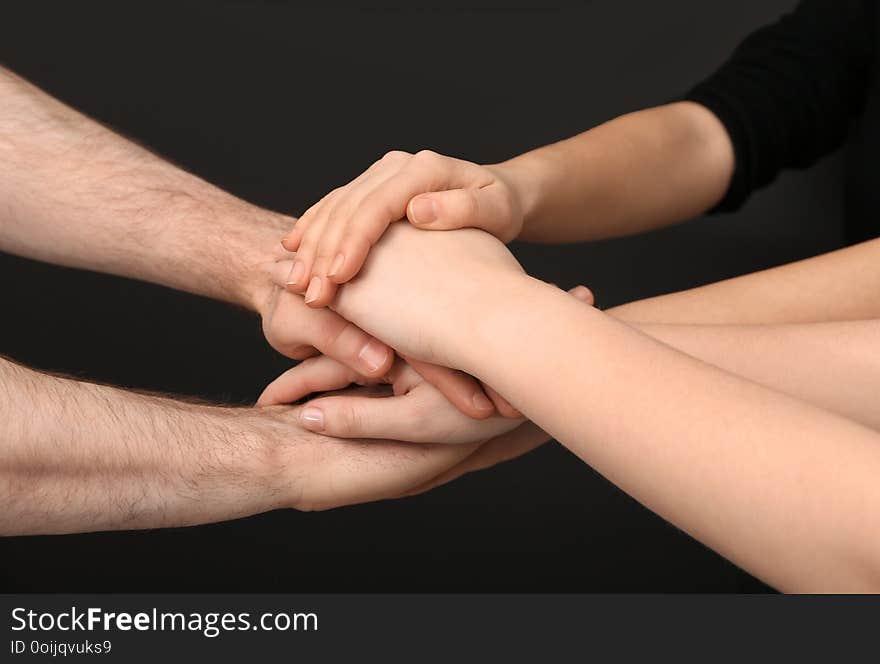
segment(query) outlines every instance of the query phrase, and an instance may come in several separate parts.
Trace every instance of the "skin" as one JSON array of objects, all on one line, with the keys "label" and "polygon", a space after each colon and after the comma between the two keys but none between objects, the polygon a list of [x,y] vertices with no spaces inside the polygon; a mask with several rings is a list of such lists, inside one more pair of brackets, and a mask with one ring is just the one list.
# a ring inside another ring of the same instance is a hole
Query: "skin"
[{"label": "skin", "polygon": [[[475,449],[476,445],[415,447],[389,442],[335,441],[299,427],[296,408],[232,409],[134,393],[34,372],[0,358],[0,501],[0,534],[61,533],[88,530],[174,526],[233,518],[279,507],[315,509],[403,494],[451,467]],[[309,308],[301,298],[273,285],[264,270],[284,253],[277,240],[294,220],[250,205],[175,167],[62,104],[11,73],[0,68],[0,250],[56,264],[136,278],[226,301],[259,313],[268,342],[280,352],[296,359],[322,353],[372,379],[386,374],[394,361],[392,350],[334,312]],[[429,378],[468,414],[489,418],[495,411],[473,378],[430,365]],[[473,402],[476,394],[483,394],[483,408]]]},{"label": "skin", "polygon": [[733,148],[722,124],[709,110],[692,102],[680,102],[625,115],[567,140],[526,153],[501,164],[479,165],[426,150],[413,154],[392,150],[352,182],[330,193],[305,213],[284,241],[285,248],[298,253],[286,280],[292,291],[304,293],[306,302],[314,308],[330,304],[339,286],[357,275],[370,249],[392,223],[402,218],[425,230],[448,230],[469,227],[483,229],[506,242],[515,239],[536,242],[575,242],[639,233],[693,217],[713,206],[724,195],[734,168]]},{"label": "skin", "polygon": [[314,510],[405,495],[468,456],[479,444],[417,446],[388,441],[341,441],[299,428],[297,409],[285,408],[248,409],[189,403],[46,375],[0,360],[0,437],[5,442],[0,454],[0,535],[58,534],[102,530],[153,528],[192,525],[241,517],[278,508]]},{"label": "skin", "polygon": [[[389,373],[379,380],[361,375],[329,357],[323,356],[306,360],[287,371],[267,386],[258,401],[258,405],[274,405],[292,403],[314,393],[339,391],[352,384],[371,385],[381,382],[391,385],[393,396],[386,398],[368,398],[337,395],[309,400],[299,412],[299,423],[306,429],[342,438],[386,438],[420,443],[429,442],[462,443],[480,440],[514,429],[523,422],[521,414],[508,405],[514,415],[477,420],[466,416],[458,410],[412,366],[416,361],[397,360]],[[572,296],[588,305],[594,304],[593,294],[581,285],[569,291]],[[289,268],[289,261],[279,261],[273,277],[282,281]]]},{"label": "skin", "polygon": [[[880,468],[880,434],[864,425],[695,359],[602,312],[578,303],[557,289],[525,275],[501,243],[480,231],[465,230],[439,234],[421,233],[404,224],[395,224],[375,247],[361,275],[341,290],[333,306],[343,315],[411,357],[458,367],[494,386],[536,424],[645,505],[755,575],[785,591],[862,591],[880,589],[880,545],[874,517],[880,510],[880,491],[875,480]],[[826,372],[825,379],[846,383],[849,376]],[[469,336],[459,334],[464,321],[471,321]],[[541,354],[522,353],[523,348],[542,347]],[[534,390],[536,380],[553,389]],[[877,345],[871,331],[862,338]]]},{"label": "skin", "polygon": [[[383,398],[334,395],[310,400],[299,412],[299,424],[310,430],[341,438],[388,438],[410,442],[460,444],[484,441],[517,428],[523,421],[497,416],[479,420],[468,417],[453,407],[442,394],[405,362],[400,359],[383,379],[391,388],[392,394]],[[362,385],[372,382],[329,357],[323,356],[307,360],[283,374],[265,388],[257,405],[274,405],[291,403],[312,393],[342,390],[352,384]]]},{"label": "skin", "polygon": [[[0,250],[55,264],[111,273],[148,281],[237,304],[260,314],[268,343],[294,360],[325,353],[365,375],[379,377],[389,371],[394,355],[385,345],[331,312],[318,312],[281,290],[269,287],[262,267],[279,257],[278,239],[296,220],[246,203],[181,170],[55,100],[17,76],[0,67],[0,166],[4,175],[0,184]],[[437,367],[428,376],[449,399],[471,417],[488,417],[496,411],[476,382]]]}]

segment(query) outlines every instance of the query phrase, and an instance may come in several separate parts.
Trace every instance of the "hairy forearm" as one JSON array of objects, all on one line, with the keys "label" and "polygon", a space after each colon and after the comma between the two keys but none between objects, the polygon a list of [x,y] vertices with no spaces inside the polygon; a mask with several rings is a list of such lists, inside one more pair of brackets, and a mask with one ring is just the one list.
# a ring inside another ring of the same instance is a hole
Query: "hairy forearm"
[{"label": "hairy forearm", "polygon": [[[777,587],[790,590],[866,590],[880,588],[880,545],[875,526],[880,500],[876,479],[880,469],[880,437],[870,429],[690,358],[593,309],[587,308],[562,292],[523,276],[500,285],[490,301],[462,306],[484,306],[474,338],[456,346],[455,364],[497,388],[524,414],[641,502],[726,556]],[[478,320],[476,312],[468,310],[462,318]],[[528,347],[541,347],[542,353],[522,353]],[[554,388],[534,390],[535,380]]]},{"label": "hairy forearm", "polygon": [[704,107],[688,102],[680,102],[624,115],[573,138],[533,151],[499,165],[523,194],[525,222],[519,239],[536,242],[574,242],[633,234],[692,218],[710,208],[724,196],[733,170],[733,149],[726,131],[718,119]]},{"label": "hairy forearm", "polygon": [[282,433],[279,428],[276,446],[271,436],[257,436],[254,411],[198,405],[45,375],[0,359],[0,534],[44,534],[189,525],[238,517],[280,507],[293,490],[286,485],[280,456]]},{"label": "hairy forearm", "polygon": [[256,266],[273,257],[278,238],[289,225],[290,219],[251,206],[165,161],[70,108],[7,71],[0,70],[0,250],[48,262],[106,272],[149,281],[255,308],[268,287]]},{"label": "hairy forearm", "polygon": [[779,324],[880,318],[880,240],[872,240],[857,245],[778,267],[684,291],[629,303],[609,310],[614,317],[627,321],[681,324]]}]

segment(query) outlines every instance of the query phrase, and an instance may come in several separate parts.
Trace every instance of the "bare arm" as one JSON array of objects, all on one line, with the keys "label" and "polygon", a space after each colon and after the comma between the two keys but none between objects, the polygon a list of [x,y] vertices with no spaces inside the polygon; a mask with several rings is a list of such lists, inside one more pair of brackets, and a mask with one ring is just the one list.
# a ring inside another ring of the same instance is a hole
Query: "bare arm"
[{"label": "bare arm", "polygon": [[734,168],[733,149],[727,132],[717,117],[704,107],[691,102],[679,102],[624,115],[572,138],[527,153],[497,166],[512,183],[522,202],[523,226],[518,239],[535,242],[574,242],[635,234],[691,218],[710,208],[724,196]]},{"label": "bare arm", "polygon": [[183,526],[231,519],[279,508],[315,510],[404,495],[471,455],[478,445],[411,445],[389,441],[336,440],[300,428],[297,408],[232,408],[183,402],[38,373],[0,359],[0,535],[53,534],[88,531]]},{"label": "bare arm", "polygon": [[[880,435],[849,421],[717,369],[657,343],[594,310],[579,307],[542,284],[521,282],[489,316],[481,335],[483,353],[464,352],[462,365],[501,391],[531,419],[636,498],[691,534],[773,585],[786,590],[866,590],[880,587],[880,546],[875,527],[880,501],[876,478],[880,472]],[[538,363],[528,358],[514,370],[502,358],[518,351],[524,341],[516,330],[538,330],[545,351]],[[521,377],[552,374],[554,390],[533,390]],[[522,300],[525,290],[533,307],[514,311],[514,302]]]},{"label": "bare arm", "polygon": [[636,328],[654,338],[687,354],[730,372],[880,430],[880,326],[880,320],[871,320],[785,325],[686,325],[636,324]]},{"label": "bare arm", "polygon": [[[281,353],[298,360],[321,351],[366,376],[379,377],[390,368],[394,354],[383,344],[331,312],[309,309],[300,298],[277,293],[262,268],[279,256],[281,234],[293,224],[294,219],[253,206],[176,167],[68,107],[13,74],[0,69],[0,250],[48,262],[122,275],[228,301],[260,313],[268,342]],[[438,368],[426,375],[454,405],[472,417],[489,417],[495,410],[472,379]]]},{"label": "bare arm", "polygon": [[0,250],[56,264],[102,271],[149,281],[227,301],[258,310],[267,291],[257,265],[274,257],[278,235],[294,220],[256,208],[175,167],[70,108],[11,73],[0,70]]},{"label": "bare arm", "polygon": [[[721,370],[671,348],[548,285],[524,275],[500,243],[476,231],[426,234],[398,223],[374,249],[363,277],[342,289],[337,305],[342,313],[403,352],[467,370],[498,390],[529,418],[642,503],[751,572],[783,590],[868,590],[880,588],[880,543],[875,522],[880,509],[880,435],[867,427]],[[461,334],[462,321],[469,321],[469,334]]]},{"label": "bare arm", "polygon": [[607,312],[621,320],[677,324],[775,324],[880,318],[880,239],[866,242],[808,259],[681,292],[638,301],[613,308]]},{"label": "bare arm", "polygon": [[283,442],[287,435],[294,450],[296,428],[256,415],[254,411],[191,404],[45,375],[0,359],[0,530],[2,534],[37,534],[186,525],[233,518],[292,504],[296,486],[294,471],[284,463]]}]

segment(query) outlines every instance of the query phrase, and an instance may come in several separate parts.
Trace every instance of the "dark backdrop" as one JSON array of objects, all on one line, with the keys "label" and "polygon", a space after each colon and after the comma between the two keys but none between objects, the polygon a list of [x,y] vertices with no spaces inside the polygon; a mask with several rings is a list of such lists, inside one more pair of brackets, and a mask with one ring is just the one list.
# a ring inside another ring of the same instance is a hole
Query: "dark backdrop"
[{"label": "dark backdrop", "polygon": [[[573,7],[536,6],[414,9],[291,8],[277,3],[158,6],[148,2],[72,6],[5,0],[0,21],[0,61],[51,92],[238,196],[297,215],[327,190],[350,179],[388,149],[432,149],[482,162],[493,161],[580,131],[618,114],[673,98],[720,63],[743,35],[792,6],[792,0],[593,1]],[[762,585],[631,500],[555,443],[517,461],[464,479],[422,497],[311,514],[281,511],[223,524],[160,531],[1,539],[2,590],[441,590],[612,590],[709,591],[762,590]],[[266,347],[255,318],[224,305],[127,280],[46,266],[0,254],[0,352],[31,365],[121,384],[235,402],[253,401],[263,385],[290,363]],[[697,221],[640,238],[564,247],[515,247],[528,271],[564,286],[588,283],[605,305],[693,286],[817,253],[840,245],[838,156],[805,173],[788,174],[737,214]]]}]

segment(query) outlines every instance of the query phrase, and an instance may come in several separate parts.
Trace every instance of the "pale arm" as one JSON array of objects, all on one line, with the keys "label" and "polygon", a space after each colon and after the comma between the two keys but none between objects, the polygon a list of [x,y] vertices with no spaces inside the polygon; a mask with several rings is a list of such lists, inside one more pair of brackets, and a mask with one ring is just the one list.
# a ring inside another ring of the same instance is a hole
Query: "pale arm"
[{"label": "pale arm", "polygon": [[724,371],[679,352],[548,285],[524,275],[502,245],[476,230],[426,234],[398,223],[373,250],[364,277],[342,288],[337,306],[347,316],[405,353],[466,370],[496,388],[530,419],[635,498],[752,573],[785,590],[875,590],[880,588],[880,538],[876,526],[880,505],[880,435],[867,427]]},{"label": "pale arm", "polygon": [[636,328],[656,339],[687,354],[730,372],[880,430],[880,331],[880,320],[774,325],[689,325],[635,324]]},{"label": "pale arm", "polygon": [[[545,284],[519,279],[506,288],[500,304],[490,305],[476,343],[462,348],[461,365],[501,391],[531,419],[644,504],[769,583],[786,590],[867,590],[880,588],[880,540],[876,527],[880,506],[880,435],[866,428],[707,365],[675,351],[595,311],[579,306]],[[553,390],[534,390],[534,376],[552,382]],[[521,352],[523,347],[537,343],[544,350],[539,357]],[[515,355],[520,358],[515,368],[505,359]],[[533,306],[516,306],[525,295]]]},{"label": "pale arm", "polygon": [[723,197],[733,172],[735,154],[725,127],[711,111],[693,102],[679,102],[624,115],[574,137],[533,151],[496,166],[512,182],[521,199],[523,224],[519,239],[534,242],[573,242],[635,234],[691,218],[709,209]]},{"label": "pale arm", "polygon": [[688,290],[629,303],[608,310],[614,317],[628,321],[680,324],[762,324],[799,323],[880,318],[880,240],[873,240],[785,265]]}]

